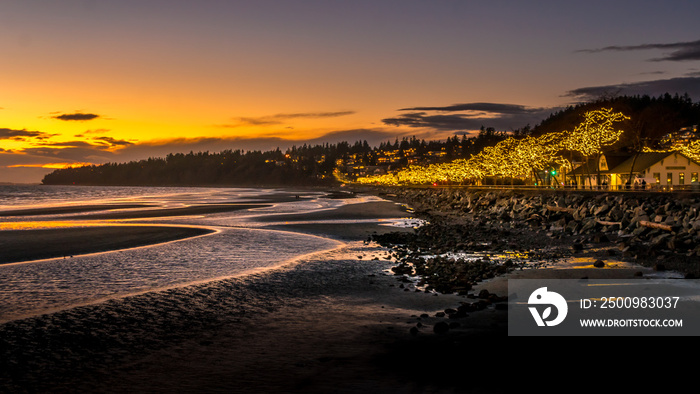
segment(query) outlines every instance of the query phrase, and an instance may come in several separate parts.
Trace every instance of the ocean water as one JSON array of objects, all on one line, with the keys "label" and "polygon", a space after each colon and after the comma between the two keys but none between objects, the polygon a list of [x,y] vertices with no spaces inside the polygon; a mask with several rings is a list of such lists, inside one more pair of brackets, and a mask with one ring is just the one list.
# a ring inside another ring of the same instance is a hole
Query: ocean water
[{"label": "ocean water", "polygon": [[[336,207],[349,203],[366,201],[372,197],[348,200],[325,198],[324,192],[304,191],[298,192],[270,189],[229,188],[99,187],[22,185],[24,186],[0,186],[0,210],[39,208],[69,205],[85,205],[111,203],[139,203],[170,207],[179,207],[196,204],[266,201],[271,205],[260,208],[205,215],[97,222],[93,223],[104,225],[131,223],[199,226],[216,230],[214,234],[145,247],[42,261],[0,265],[0,323],[122,297],[242,275],[278,266],[311,253],[337,248],[343,244],[338,241],[311,235],[264,229],[245,220],[252,216],[308,212]],[[51,227],[58,223],[65,225],[61,214],[23,217],[0,217],[0,222],[32,221],[34,228],[43,226]],[[279,197],[290,193],[292,197],[279,202]],[[81,226],[85,222],[77,221],[70,225]]]},{"label": "ocean water", "polygon": [[[253,198],[269,196],[280,191],[273,189],[239,188],[164,187],[114,186],[75,186],[53,185],[0,185],[0,210],[19,209],[41,207],[111,203],[145,203],[154,202],[169,205],[204,203],[238,202]],[[322,193],[308,193],[312,195],[322,195]]]}]

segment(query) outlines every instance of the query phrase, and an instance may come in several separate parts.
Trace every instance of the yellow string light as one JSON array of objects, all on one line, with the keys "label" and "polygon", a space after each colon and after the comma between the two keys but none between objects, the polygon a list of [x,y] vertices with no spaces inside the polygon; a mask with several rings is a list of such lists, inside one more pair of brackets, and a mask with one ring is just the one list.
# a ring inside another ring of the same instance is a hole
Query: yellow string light
[{"label": "yellow string light", "polygon": [[[392,174],[377,175],[358,178],[356,182],[363,184],[398,185],[413,184],[427,184],[439,182],[448,182],[459,184],[473,180],[480,180],[487,176],[500,176],[514,178],[526,177],[533,172],[544,170],[555,165],[561,170],[568,171],[572,170],[572,164],[562,156],[562,152],[568,150],[579,152],[586,157],[602,152],[602,147],[616,143],[624,130],[613,130],[613,123],[630,118],[620,113],[613,113],[611,109],[601,109],[584,113],[584,121],[571,132],[567,131],[548,133],[538,137],[527,136],[523,138],[509,137],[493,146],[487,147],[469,159],[459,159],[452,162],[420,166],[413,165]],[[697,150],[700,152],[700,143]]]}]

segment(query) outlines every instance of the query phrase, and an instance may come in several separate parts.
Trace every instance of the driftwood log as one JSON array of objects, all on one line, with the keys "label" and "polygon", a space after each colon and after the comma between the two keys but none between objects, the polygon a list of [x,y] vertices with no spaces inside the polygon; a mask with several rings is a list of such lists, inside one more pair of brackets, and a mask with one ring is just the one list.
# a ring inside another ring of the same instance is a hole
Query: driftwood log
[{"label": "driftwood log", "polygon": [[557,206],[547,205],[546,208],[547,210],[557,212],[566,212],[572,214],[578,210],[573,208],[561,207]]},{"label": "driftwood log", "polygon": [[640,220],[638,223],[642,226],[648,227],[650,228],[659,229],[667,231],[672,231],[671,225],[667,225],[648,221]]},{"label": "driftwood log", "polygon": [[606,226],[620,225],[621,227],[621,222],[617,222],[605,221],[597,219],[596,218],[596,223]]}]

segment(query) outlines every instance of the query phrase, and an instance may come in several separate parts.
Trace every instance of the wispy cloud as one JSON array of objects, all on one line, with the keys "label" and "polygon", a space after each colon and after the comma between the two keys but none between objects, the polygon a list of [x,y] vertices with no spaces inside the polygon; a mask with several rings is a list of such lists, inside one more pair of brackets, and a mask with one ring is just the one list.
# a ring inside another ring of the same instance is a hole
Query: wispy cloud
[{"label": "wispy cloud", "polygon": [[0,140],[4,139],[29,138],[47,138],[51,136],[50,134],[44,132],[38,131],[31,131],[24,129],[21,130],[5,128],[0,128]]},{"label": "wispy cloud", "polygon": [[670,53],[666,54],[665,56],[649,59],[651,61],[687,61],[700,60],[700,40],[695,41],[685,42],[666,43],[646,44],[622,46],[610,46],[594,49],[582,49],[575,52],[592,53],[611,51],[628,51],[651,50],[670,50]]},{"label": "wispy cloud", "polygon": [[667,73],[664,71],[650,71],[648,72],[643,72],[638,75],[662,75]]},{"label": "wispy cloud", "polygon": [[116,139],[111,137],[96,137],[91,139],[72,140],[70,141],[34,141],[31,145],[16,149],[12,152],[26,156],[46,158],[52,162],[60,161],[62,163],[69,162],[92,163],[103,163],[111,160],[115,160],[118,151],[134,144],[132,141]]},{"label": "wispy cloud", "polygon": [[89,113],[85,113],[78,112],[70,114],[62,114],[51,117],[58,120],[67,121],[88,121],[96,119],[100,117],[100,115]]},{"label": "wispy cloud", "polygon": [[113,152],[103,150],[88,144],[75,144],[71,145],[67,143],[51,146],[26,148],[19,152],[15,152],[31,156],[47,158],[51,161],[60,161],[94,163],[103,163],[109,161],[114,160],[115,156]]},{"label": "wispy cloud", "polygon": [[688,94],[692,99],[696,100],[700,99],[700,76],[689,76],[669,79],[607,85],[580,88],[567,92],[565,96],[570,97],[574,97],[582,101],[586,101],[595,99],[605,95],[626,95],[630,96],[639,95],[648,95],[654,97],[662,95],[666,93],[673,94]]},{"label": "wispy cloud", "polygon": [[534,113],[542,110],[542,108],[535,108],[529,107],[522,105],[478,102],[476,103],[469,103],[457,104],[446,106],[420,107],[415,107],[400,109],[400,111],[437,111],[446,112],[469,111],[476,111],[489,113],[508,114],[521,114]]},{"label": "wispy cloud", "polygon": [[288,121],[296,119],[331,118],[345,116],[355,114],[355,111],[338,111],[336,112],[320,112],[298,113],[283,113],[257,117],[237,117],[232,119],[237,123],[222,125],[222,127],[262,126],[267,126],[284,124]]},{"label": "wispy cloud", "polygon": [[92,141],[95,141],[104,145],[111,147],[132,145],[133,143],[132,141],[124,140],[120,140],[110,137],[105,137],[100,137],[92,138]]},{"label": "wispy cloud", "polygon": [[514,104],[476,102],[472,103],[455,104],[446,106],[419,106],[400,109],[400,111],[412,111],[393,117],[382,119],[383,124],[395,126],[403,126],[415,128],[424,128],[444,131],[449,130],[457,132],[465,132],[477,130],[482,126],[496,128],[500,130],[509,130],[523,127],[528,124],[537,124],[557,108],[537,108]]}]

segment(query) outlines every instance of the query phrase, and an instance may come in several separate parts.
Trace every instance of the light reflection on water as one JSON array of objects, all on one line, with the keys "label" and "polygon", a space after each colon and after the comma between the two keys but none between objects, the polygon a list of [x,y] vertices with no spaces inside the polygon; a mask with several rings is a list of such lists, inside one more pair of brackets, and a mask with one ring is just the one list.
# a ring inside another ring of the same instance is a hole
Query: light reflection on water
[{"label": "light reflection on water", "polygon": [[337,247],[340,243],[329,239],[287,232],[246,229],[222,229],[221,232],[206,236],[148,247],[91,255],[22,264],[0,266],[0,321],[36,314],[75,305],[89,303],[111,297],[120,296],[218,278],[234,276],[258,269],[273,267],[301,255]]},{"label": "light reflection on water", "polygon": [[[47,215],[39,217],[7,217],[0,219],[0,230],[26,230],[52,228],[116,225],[150,225],[216,226],[221,231],[210,235],[146,247],[68,258],[25,263],[0,265],[0,322],[67,308],[72,306],[97,302],[105,299],[233,276],[277,266],[306,254],[338,247],[340,242],[315,236],[288,232],[254,229],[244,218],[252,216],[308,212],[337,207],[346,204],[349,200],[324,199],[321,192],[300,193],[300,200],[276,202],[274,196],[284,191],[268,189],[214,188],[85,187],[60,186],[0,186],[0,209],[8,210],[84,204],[115,203],[147,203],[162,207],[229,202],[241,202],[270,199],[271,206],[247,211],[235,211],[205,215],[118,220],[81,220],[61,221],[62,215]],[[351,202],[364,202],[361,198]]]},{"label": "light reflection on water", "polygon": [[57,228],[80,227],[104,225],[106,224],[103,222],[89,222],[75,221],[71,222],[59,221],[52,221],[49,220],[45,221],[27,221],[5,222],[0,222],[0,231],[11,230],[25,230],[46,229]]}]

